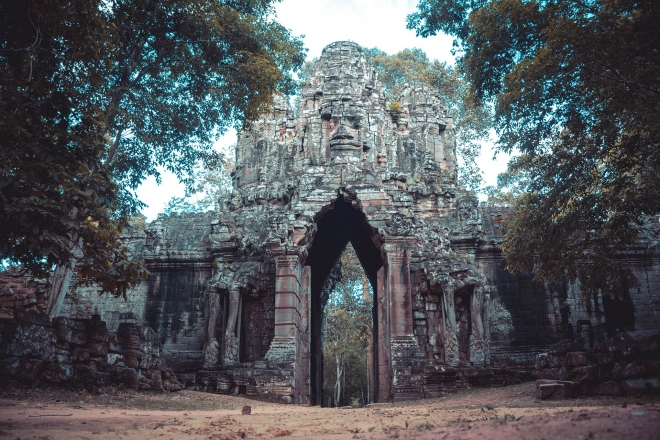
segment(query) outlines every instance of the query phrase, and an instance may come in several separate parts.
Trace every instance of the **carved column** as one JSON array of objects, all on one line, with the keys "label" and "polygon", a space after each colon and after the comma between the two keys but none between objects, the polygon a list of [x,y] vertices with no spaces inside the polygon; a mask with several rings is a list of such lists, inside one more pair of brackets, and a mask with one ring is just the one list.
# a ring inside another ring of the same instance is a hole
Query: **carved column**
[{"label": "carved column", "polygon": [[240,291],[236,288],[230,288],[229,293],[229,312],[225,334],[225,349],[223,362],[225,366],[233,365],[239,362],[238,353],[239,349],[238,345],[237,328],[240,300]]},{"label": "carved column", "polygon": [[[414,245],[416,239],[407,237],[397,237],[384,244],[387,257],[387,277],[388,309],[390,364],[391,377],[390,394],[394,400],[423,397],[423,381],[420,374],[411,374],[412,368],[425,360],[426,354],[419,344],[418,338],[414,335],[411,288],[411,279],[408,249]],[[380,394],[378,400],[384,400]]]},{"label": "carved column", "polygon": [[484,310],[483,314],[484,332],[484,365],[490,365],[491,361],[490,360],[490,309],[491,305],[490,300],[490,292],[487,290],[485,290],[484,295]]},{"label": "carved column", "polygon": [[300,286],[300,323],[298,337],[297,356],[295,374],[295,403],[306,405],[310,405],[310,368],[311,358],[310,335],[311,295],[311,266],[305,266],[302,271]]},{"label": "carved column", "polygon": [[454,286],[445,286],[443,289],[443,331],[444,353],[445,362],[450,366],[458,366],[459,362],[459,346],[457,334],[457,327],[454,304]]},{"label": "carved column", "polygon": [[469,339],[469,360],[473,365],[482,366],[484,365],[485,357],[484,334],[483,314],[484,308],[484,294],[482,286],[476,286],[473,291],[470,314],[471,312],[471,333]]},{"label": "carved column", "polygon": [[390,332],[391,336],[413,336],[412,300],[410,293],[410,272],[409,263],[406,250],[398,246],[394,245],[390,246],[386,245],[388,265],[388,279],[389,295],[390,317]]},{"label": "carved column", "polygon": [[387,290],[387,277],[386,268],[382,267],[377,273],[377,284],[375,293],[377,296],[376,309],[377,342],[376,346],[377,352],[377,394],[376,398],[378,402],[385,402],[390,399],[390,392],[392,372],[391,369],[390,348],[389,325],[389,298]]},{"label": "carved column", "polygon": [[215,287],[210,287],[207,292],[205,300],[205,314],[206,326],[204,352],[204,369],[214,369],[218,367],[220,346],[216,338],[216,332],[220,306],[220,295]]},{"label": "carved column", "polygon": [[295,362],[298,331],[300,324],[300,313],[299,309],[300,301],[299,293],[300,289],[301,268],[299,255],[295,253],[284,253],[275,257],[276,265],[275,298],[274,337],[266,358],[280,362]]}]

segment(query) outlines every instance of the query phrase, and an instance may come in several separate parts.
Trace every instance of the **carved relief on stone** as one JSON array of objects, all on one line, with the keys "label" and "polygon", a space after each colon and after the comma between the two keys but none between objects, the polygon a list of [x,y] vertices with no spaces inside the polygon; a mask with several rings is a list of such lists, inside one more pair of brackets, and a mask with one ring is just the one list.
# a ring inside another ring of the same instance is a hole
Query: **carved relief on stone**
[{"label": "carved relief on stone", "polygon": [[414,234],[414,226],[412,221],[401,214],[396,214],[392,215],[391,219],[386,223],[388,227],[388,233],[393,236],[410,236]]},{"label": "carved relief on stone", "polygon": [[484,342],[484,324],[483,320],[484,302],[484,292],[482,286],[476,286],[473,291],[471,306],[471,332],[469,340],[469,360],[474,365],[483,366],[485,361],[485,354],[486,348]]},{"label": "carved relief on stone", "polygon": [[453,286],[445,286],[443,289],[443,293],[442,297],[443,301],[443,328],[442,326],[443,334],[442,333],[444,345],[445,363],[450,366],[458,366],[459,362],[459,347],[457,331],[457,327],[454,304],[454,295],[455,291]]},{"label": "carved relief on stone", "polygon": [[220,312],[220,294],[214,285],[207,289],[205,300],[205,320],[206,326],[204,352],[204,369],[214,369],[218,367],[220,350],[220,346],[216,338],[217,325]]},{"label": "carved relief on stone", "polygon": [[289,233],[289,228],[288,219],[286,215],[277,215],[273,216],[269,219],[269,223],[267,237],[265,241],[266,246],[271,247],[277,247],[286,241],[288,237]]},{"label": "carved relief on stone", "polygon": [[240,296],[240,291],[236,288],[231,288],[229,291],[229,303],[228,307],[229,311],[225,333],[225,348],[223,360],[223,365],[228,366],[233,365],[239,362],[239,352],[237,332],[236,328],[238,319]]}]

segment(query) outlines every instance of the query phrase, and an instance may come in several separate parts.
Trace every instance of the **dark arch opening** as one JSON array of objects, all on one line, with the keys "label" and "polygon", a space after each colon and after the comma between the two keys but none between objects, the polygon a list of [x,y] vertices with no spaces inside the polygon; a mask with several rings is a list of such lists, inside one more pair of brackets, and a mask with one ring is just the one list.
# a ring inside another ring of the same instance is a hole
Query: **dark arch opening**
[{"label": "dark arch opening", "polygon": [[[353,207],[350,201],[346,201],[343,196],[339,196],[334,205],[317,220],[317,230],[307,257],[305,264],[311,267],[311,296],[310,391],[310,400],[316,405],[322,405],[323,373],[322,328],[323,310],[321,299],[322,289],[332,269],[350,241],[373,289],[374,302],[377,297],[377,272],[383,265],[383,260],[376,231],[369,225],[363,212]],[[377,359],[377,332],[374,330],[374,358]],[[373,307],[373,317],[374,329],[377,328],[377,320],[376,307]],[[378,362],[372,362],[376,369]]]}]

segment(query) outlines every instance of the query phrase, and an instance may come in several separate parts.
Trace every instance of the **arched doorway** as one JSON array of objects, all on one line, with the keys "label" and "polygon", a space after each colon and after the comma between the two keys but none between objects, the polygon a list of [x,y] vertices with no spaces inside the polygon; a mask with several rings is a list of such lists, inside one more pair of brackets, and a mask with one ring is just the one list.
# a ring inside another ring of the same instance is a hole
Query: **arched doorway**
[{"label": "arched doorway", "polygon": [[[381,248],[381,242],[375,229],[369,225],[363,212],[353,207],[350,201],[346,201],[343,196],[339,196],[334,205],[317,219],[317,230],[305,262],[311,269],[310,296],[310,403],[317,405],[322,405],[323,373],[322,327],[323,317],[323,309],[321,299],[321,293],[331,271],[348,243],[351,243],[373,289],[373,299],[377,298],[378,272],[383,266],[384,259]],[[374,360],[370,363],[375,367],[371,377],[377,378],[378,340],[378,308],[373,304],[373,352]],[[371,383],[371,388],[374,392],[373,400],[378,401],[378,387]]]}]

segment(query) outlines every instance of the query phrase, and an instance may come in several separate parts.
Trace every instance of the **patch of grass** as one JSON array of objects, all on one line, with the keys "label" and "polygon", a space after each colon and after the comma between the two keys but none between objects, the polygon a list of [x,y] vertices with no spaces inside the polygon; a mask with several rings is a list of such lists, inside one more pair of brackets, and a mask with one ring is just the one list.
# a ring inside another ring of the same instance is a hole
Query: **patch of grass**
[{"label": "patch of grass", "polygon": [[418,431],[424,431],[431,430],[435,428],[435,425],[427,421],[427,422],[424,423],[416,426],[415,429]]}]

